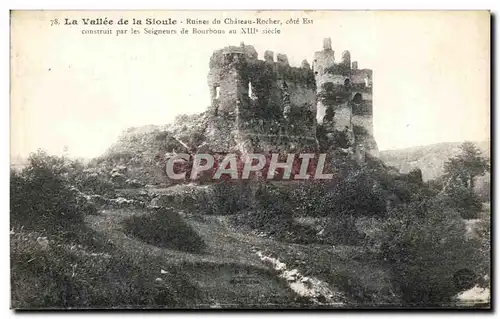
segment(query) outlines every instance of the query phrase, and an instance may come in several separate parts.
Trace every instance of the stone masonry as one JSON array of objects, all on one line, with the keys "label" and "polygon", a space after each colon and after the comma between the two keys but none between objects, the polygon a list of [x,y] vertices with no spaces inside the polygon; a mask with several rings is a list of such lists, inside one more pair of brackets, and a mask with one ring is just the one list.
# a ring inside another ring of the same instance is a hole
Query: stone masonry
[{"label": "stone masonry", "polygon": [[359,158],[362,151],[378,157],[378,149],[373,134],[372,85],[372,71],[368,69],[358,69],[358,62],[351,62],[350,51],[344,51],[340,63],[336,62],[330,39],[324,39],[323,50],[315,53],[312,68],[305,59],[299,67],[291,67],[286,55],[265,51],[263,60],[259,60],[255,49],[252,45],[229,46],[214,52],[210,60],[208,77],[211,99],[211,119],[208,132],[208,137],[215,151],[222,152],[238,151],[245,152],[281,151],[285,153],[311,151],[317,151],[321,149],[344,148]]}]

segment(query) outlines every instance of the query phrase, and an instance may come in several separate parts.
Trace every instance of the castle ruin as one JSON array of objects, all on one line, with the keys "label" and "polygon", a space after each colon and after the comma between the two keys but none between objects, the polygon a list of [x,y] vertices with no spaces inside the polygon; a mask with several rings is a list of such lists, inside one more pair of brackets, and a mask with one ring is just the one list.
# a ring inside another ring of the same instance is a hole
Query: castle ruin
[{"label": "castle ruin", "polygon": [[350,52],[345,51],[340,62],[336,62],[330,39],[324,39],[323,50],[315,53],[312,67],[305,59],[299,68],[290,66],[286,55],[265,51],[263,60],[259,60],[255,49],[252,45],[229,46],[214,52],[210,60],[208,79],[210,91],[212,120],[208,131],[209,139],[214,140],[215,151],[224,152],[233,151],[250,152],[281,151],[290,153],[296,151],[315,151],[339,148],[347,150],[357,158],[364,157],[365,152],[378,157],[378,148],[373,136],[372,85],[372,71],[368,69],[358,69],[358,62],[351,62]]}]

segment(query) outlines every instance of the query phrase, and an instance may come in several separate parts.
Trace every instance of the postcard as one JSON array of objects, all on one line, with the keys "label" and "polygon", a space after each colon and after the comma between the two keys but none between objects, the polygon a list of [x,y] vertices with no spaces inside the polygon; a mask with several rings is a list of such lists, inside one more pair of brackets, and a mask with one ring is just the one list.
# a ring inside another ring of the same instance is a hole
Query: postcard
[{"label": "postcard", "polygon": [[420,309],[491,309],[490,140],[490,11],[38,11],[11,11],[10,217],[11,308],[16,310],[89,309]]}]

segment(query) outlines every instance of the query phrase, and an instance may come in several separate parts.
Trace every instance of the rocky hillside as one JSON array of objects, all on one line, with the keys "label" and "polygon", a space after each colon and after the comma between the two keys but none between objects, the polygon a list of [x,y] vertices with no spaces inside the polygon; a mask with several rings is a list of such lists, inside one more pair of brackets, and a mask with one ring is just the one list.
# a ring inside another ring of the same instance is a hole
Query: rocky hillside
[{"label": "rocky hillside", "polygon": [[117,167],[124,167],[123,172],[127,178],[136,180],[143,184],[163,184],[166,182],[164,170],[164,166],[167,153],[174,152],[181,152],[185,153],[189,148],[191,151],[204,142],[205,118],[204,113],[191,115],[181,115],[177,117],[173,123],[161,126],[152,125],[130,128],[124,131],[115,143],[101,156],[94,161],[94,164],[98,166],[106,166],[110,168]]},{"label": "rocky hillside", "polygon": [[[387,165],[392,166],[398,169],[403,173],[407,173],[414,168],[419,167],[422,171],[423,179],[424,181],[434,179],[442,175],[445,161],[454,156],[460,153],[460,147],[461,143],[457,142],[448,142],[402,149],[382,151],[380,153],[380,157]],[[480,141],[475,143],[482,152],[485,157],[490,158],[490,140]]]}]

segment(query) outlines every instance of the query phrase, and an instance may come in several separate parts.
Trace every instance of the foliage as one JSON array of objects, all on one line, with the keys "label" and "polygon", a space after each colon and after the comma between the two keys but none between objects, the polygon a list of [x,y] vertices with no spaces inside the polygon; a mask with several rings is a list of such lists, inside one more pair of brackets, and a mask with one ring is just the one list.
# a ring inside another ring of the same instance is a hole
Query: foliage
[{"label": "foliage", "polygon": [[428,189],[434,193],[436,195],[440,193],[443,190],[444,186],[444,181],[442,177],[434,179],[430,180],[429,180],[424,183]]},{"label": "foliage", "polygon": [[147,262],[129,258],[124,252],[118,251],[99,234],[88,228],[84,222],[84,214],[95,212],[94,208],[79,189],[83,189],[91,194],[103,191],[100,174],[79,162],[64,157],[52,156],[42,151],[30,155],[28,165],[20,172],[11,171],[11,249],[12,307],[25,309],[75,307],[82,308],[93,308],[137,306],[153,306],[157,305],[175,307],[184,306],[197,298],[197,290],[180,274],[167,274],[161,284],[155,282],[160,265],[151,267],[153,261]]},{"label": "foliage", "polygon": [[283,241],[288,242],[307,244],[317,242],[317,232],[311,227],[301,225],[295,222],[292,213],[290,198],[288,188],[277,186],[269,183],[258,184],[258,188],[255,193],[255,201],[251,211],[247,211],[233,216],[232,220],[238,226],[243,225]]},{"label": "foliage", "polygon": [[300,215],[319,217],[332,217],[339,216],[346,212],[359,216],[376,215],[384,214],[385,208],[385,198],[381,188],[377,187],[378,182],[371,177],[369,173],[360,171],[345,174],[344,176],[340,171],[332,181],[315,181],[311,183],[302,183],[291,192],[290,199],[291,203],[295,204],[294,210]]},{"label": "foliage", "polygon": [[207,214],[221,215],[234,214],[239,212],[247,208],[251,205],[251,190],[248,184],[244,181],[233,181],[221,180],[221,181],[209,186],[207,191],[201,191],[196,194],[198,202],[198,206]]},{"label": "foliage", "polygon": [[330,82],[327,82],[322,85],[322,91],[318,94],[318,98],[325,106],[330,107],[335,107],[345,102],[349,98],[350,94],[349,90],[343,87],[341,88],[336,88],[334,84]]},{"label": "foliage", "polygon": [[360,125],[353,125],[353,133],[356,137],[357,139],[364,140],[362,139],[370,135],[367,129],[364,127]]},{"label": "foliage", "polygon": [[17,231],[11,234],[11,281],[12,307],[17,309],[92,308],[128,307],[132,306],[157,307],[184,307],[188,305],[194,306],[198,301],[199,293],[183,274],[171,272],[164,274],[160,284],[155,283],[155,278],[159,277],[159,269],[163,266],[154,260],[144,260],[128,257],[125,252],[114,249],[104,252],[92,252],[79,245],[69,245],[64,241],[49,240],[47,245],[43,246],[38,243],[39,234],[35,232]]},{"label": "foliage", "polygon": [[475,183],[475,187],[474,191],[478,196],[480,200],[484,202],[488,202],[491,201],[491,174],[488,173],[483,176],[477,179]]},{"label": "foliage", "polygon": [[489,162],[486,158],[482,157],[479,149],[472,142],[466,142],[461,145],[461,153],[445,162],[444,169],[445,172],[442,178],[432,183],[436,189],[441,185],[441,192],[447,196],[447,201],[450,207],[456,209],[464,219],[472,219],[477,217],[481,210],[482,206],[480,197],[475,193],[474,182],[477,177],[485,174],[490,168]]},{"label": "foliage", "polygon": [[363,242],[364,236],[357,228],[356,223],[357,219],[354,215],[349,212],[345,212],[337,216],[328,219],[324,226],[324,232],[321,237],[323,242],[330,244],[337,245],[359,245]]},{"label": "foliage", "polygon": [[482,209],[482,204],[480,199],[478,195],[471,189],[467,188],[460,184],[451,185],[447,188],[445,193],[447,196],[447,202],[449,206],[459,212],[463,219],[474,219],[478,217]]},{"label": "foliage", "polygon": [[116,186],[123,186],[113,181],[113,175],[105,172],[94,163],[84,164],[80,161],[47,154],[43,149],[29,155],[28,163],[24,169],[19,172],[11,170],[11,220],[15,224],[39,230],[43,228],[54,231],[73,227],[78,228],[83,222],[83,214],[96,214],[96,208],[90,197],[115,196]]},{"label": "foliage", "polygon": [[478,243],[473,240],[467,240],[465,236],[465,224],[457,213],[447,209],[445,204],[439,197],[429,201],[416,202],[399,206],[390,210],[388,217],[382,220],[378,231],[371,235],[373,241],[380,248],[380,258],[391,270],[393,283],[406,303],[419,306],[435,306],[450,302],[453,296],[464,289],[464,285],[471,289],[475,282],[469,282],[457,284],[453,276],[461,272],[476,273],[482,257],[478,253]]},{"label": "foliage", "polygon": [[190,252],[198,252],[202,251],[205,245],[201,237],[181,218],[179,214],[169,209],[160,208],[147,215],[141,216],[132,216],[124,221],[125,230],[132,235],[148,243],[161,247],[165,247]]},{"label": "foliage", "polygon": [[480,266],[481,273],[486,275],[480,283],[481,286],[486,287],[490,286],[490,282],[489,278],[491,277],[490,271],[491,272],[490,266],[491,264],[491,242],[492,238],[491,231],[491,218],[488,214],[488,216],[480,221],[477,228],[475,229],[475,233],[478,239],[480,244],[479,253],[480,253],[482,262]]},{"label": "foliage", "polygon": [[462,184],[462,186],[472,190],[474,187],[474,178],[482,175],[490,169],[490,165],[488,160],[482,156],[480,151],[472,142],[464,142],[461,146],[461,154],[451,158],[446,162],[444,167],[445,173],[445,178],[453,182],[457,182]]},{"label": "foliage", "polygon": [[290,192],[286,186],[282,187],[269,183],[264,182],[259,184],[255,194],[256,204],[255,206],[261,209],[276,212],[287,212],[289,215],[291,212],[291,203]]},{"label": "foliage", "polygon": [[29,164],[20,174],[11,170],[10,184],[11,188],[10,192],[11,206],[11,223],[15,225],[22,226],[31,229],[49,232],[54,232],[68,229],[72,229],[83,225],[83,217],[82,210],[79,206],[75,195],[68,185],[66,180],[69,170],[68,163],[62,158],[54,156],[50,156],[43,152],[39,151],[29,157]]},{"label": "foliage", "polygon": [[[205,130],[207,127],[209,118],[207,113],[204,113],[188,115],[180,115],[176,117],[174,122],[167,131],[169,134],[169,136],[175,136],[177,140],[180,140],[190,148],[195,148],[200,145],[205,141]],[[187,150],[178,148],[180,146],[178,141],[176,149],[180,152]],[[167,150],[171,151],[170,149]]]}]

